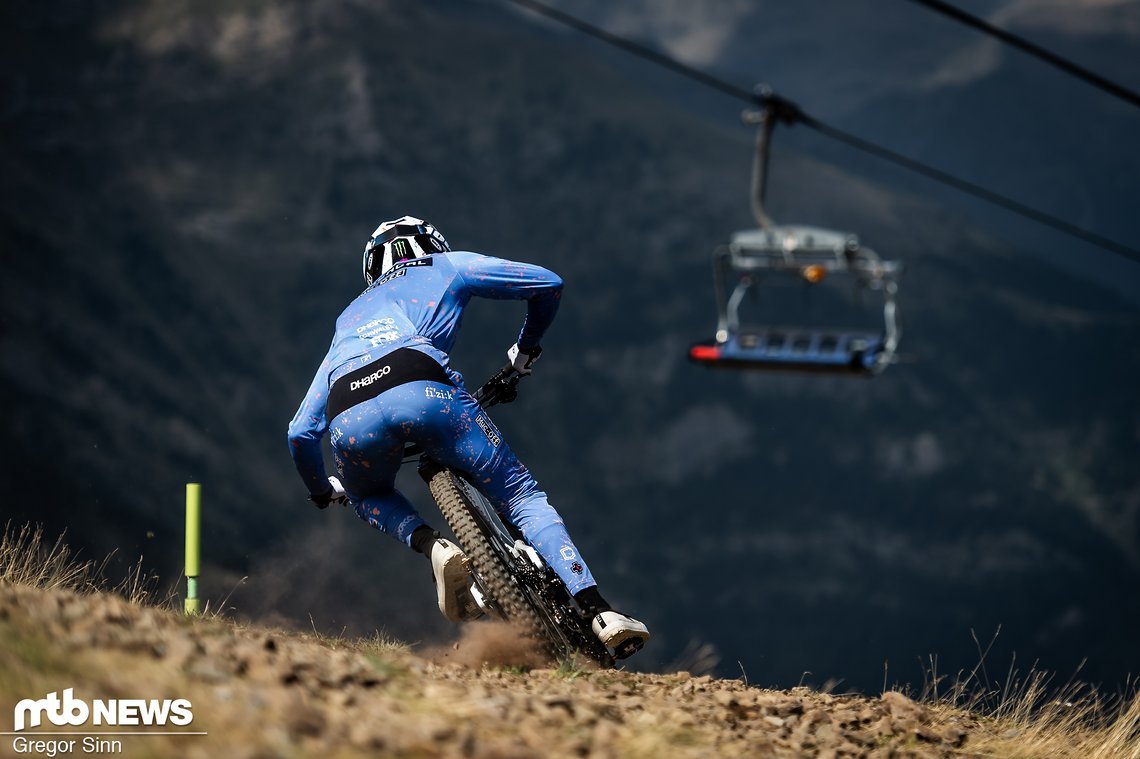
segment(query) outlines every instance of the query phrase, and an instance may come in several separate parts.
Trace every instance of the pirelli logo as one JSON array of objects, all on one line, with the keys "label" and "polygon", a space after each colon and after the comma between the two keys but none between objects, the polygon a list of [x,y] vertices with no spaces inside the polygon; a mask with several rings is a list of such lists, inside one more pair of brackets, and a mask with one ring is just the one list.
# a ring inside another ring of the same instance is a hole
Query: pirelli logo
[{"label": "pirelli logo", "polygon": [[481,414],[476,418],[476,422],[486,436],[493,447],[497,448],[501,443],[501,439],[497,431],[494,427],[489,418]]}]

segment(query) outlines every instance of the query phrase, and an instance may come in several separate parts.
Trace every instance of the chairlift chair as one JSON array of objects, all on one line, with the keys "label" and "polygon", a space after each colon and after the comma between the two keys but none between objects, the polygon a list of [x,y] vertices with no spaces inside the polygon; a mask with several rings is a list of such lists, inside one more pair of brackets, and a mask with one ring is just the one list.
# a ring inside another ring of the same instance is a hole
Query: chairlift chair
[{"label": "chairlift chair", "polygon": [[[752,180],[752,208],[760,228],[736,232],[728,244],[717,248],[713,256],[714,279],[718,316],[715,338],[692,346],[688,355],[694,361],[711,367],[806,371],[840,374],[875,375],[894,361],[901,332],[895,298],[902,269],[901,262],[884,260],[852,234],[806,226],[776,225],[770,220],[763,206],[771,131],[779,120],[790,124],[803,117],[797,107],[764,89],[758,97],[762,110],[744,113],[746,122],[759,124]],[[884,329],[873,331],[865,329],[741,325],[740,308],[745,296],[778,279],[800,282],[809,289],[834,276],[850,277],[858,289],[882,295]]]}]

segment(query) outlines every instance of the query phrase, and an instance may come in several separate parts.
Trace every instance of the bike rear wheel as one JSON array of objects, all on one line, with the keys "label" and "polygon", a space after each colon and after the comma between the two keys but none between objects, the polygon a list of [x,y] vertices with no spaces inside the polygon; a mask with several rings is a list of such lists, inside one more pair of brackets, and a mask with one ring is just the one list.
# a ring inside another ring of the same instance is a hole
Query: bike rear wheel
[{"label": "bike rear wheel", "polygon": [[482,498],[460,476],[450,470],[428,462],[421,471],[444,517],[471,561],[473,570],[504,617],[523,626],[539,641],[549,655],[556,659],[582,654],[605,667],[613,666],[613,660],[607,649],[593,635],[562,583],[548,566],[536,567],[529,558],[511,549],[507,530],[484,499],[482,509],[475,501]]}]

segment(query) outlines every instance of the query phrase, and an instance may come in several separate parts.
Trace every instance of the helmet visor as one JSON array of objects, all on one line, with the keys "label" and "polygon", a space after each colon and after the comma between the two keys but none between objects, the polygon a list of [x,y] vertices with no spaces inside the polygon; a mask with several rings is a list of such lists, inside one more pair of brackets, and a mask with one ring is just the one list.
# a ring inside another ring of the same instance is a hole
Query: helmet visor
[{"label": "helmet visor", "polygon": [[417,235],[430,234],[428,228],[423,225],[395,225],[370,240],[369,247],[373,248],[378,247],[398,237],[413,237]]}]

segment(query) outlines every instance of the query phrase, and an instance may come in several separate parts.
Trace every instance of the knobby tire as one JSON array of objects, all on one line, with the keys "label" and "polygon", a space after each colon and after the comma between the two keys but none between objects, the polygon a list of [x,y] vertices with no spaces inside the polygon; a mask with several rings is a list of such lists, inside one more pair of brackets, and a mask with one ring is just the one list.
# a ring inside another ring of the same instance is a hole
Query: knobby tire
[{"label": "knobby tire", "polygon": [[540,639],[545,640],[543,624],[517,586],[508,567],[504,566],[498,554],[491,546],[487,537],[472,515],[470,507],[455,474],[442,468],[430,478],[429,488],[441,511],[473,565],[476,572],[486,585],[493,599],[511,621],[521,624],[531,634]]},{"label": "knobby tire", "polygon": [[[547,654],[555,660],[580,652],[605,668],[613,665],[612,657],[594,638],[588,629],[569,631],[555,621],[560,614],[546,607],[540,593],[535,601],[528,600],[511,569],[495,549],[474,514],[475,508],[470,502],[457,475],[443,467],[428,478],[428,486],[445,519],[452,529],[490,595],[508,620],[519,624],[541,644]],[[540,611],[533,606],[536,602],[545,606]],[[576,612],[567,609],[562,615]]]}]

